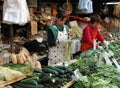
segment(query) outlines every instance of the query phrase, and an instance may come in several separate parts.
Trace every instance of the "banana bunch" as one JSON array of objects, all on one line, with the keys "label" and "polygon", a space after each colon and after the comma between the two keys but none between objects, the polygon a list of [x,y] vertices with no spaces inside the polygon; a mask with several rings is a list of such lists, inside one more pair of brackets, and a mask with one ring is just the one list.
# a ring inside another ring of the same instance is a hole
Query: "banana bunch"
[{"label": "banana bunch", "polygon": [[5,67],[0,66],[0,80],[3,81],[8,81],[18,78],[22,76],[24,76],[24,74],[18,71],[10,69],[11,68]]}]

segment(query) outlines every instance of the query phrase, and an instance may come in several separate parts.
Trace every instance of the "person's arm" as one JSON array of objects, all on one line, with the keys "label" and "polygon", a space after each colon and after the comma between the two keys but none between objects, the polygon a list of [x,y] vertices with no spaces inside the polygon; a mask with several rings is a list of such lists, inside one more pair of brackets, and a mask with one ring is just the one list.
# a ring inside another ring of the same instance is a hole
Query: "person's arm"
[{"label": "person's arm", "polygon": [[105,40],[103,36],[101,34],[99,30],[97,30],[97,39],[102,42]]},{"label": "person's arm", "polygon": [[49,46],[55,46],[56,44],[55,43],[56,41],[54,36],[51,30],[49,28],[48,30],[48,42]]}]

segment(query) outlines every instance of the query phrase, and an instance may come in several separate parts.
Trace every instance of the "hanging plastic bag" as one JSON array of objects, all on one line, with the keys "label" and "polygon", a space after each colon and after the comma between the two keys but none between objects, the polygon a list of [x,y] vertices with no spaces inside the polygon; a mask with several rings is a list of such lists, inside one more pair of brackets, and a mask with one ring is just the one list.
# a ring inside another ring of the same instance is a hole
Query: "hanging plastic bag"
[{"label": "hanging plastic bag", "polygon": [[78,7],[78,9],[82,11],[81,13],[93,13],[93,4],[91,0],[79,0]]},{"label": "hanging plastic bag", "polygon": [[4,0],[3,9],[3,22],[9,24],[16,24],[23,25],[27,23],[30,19],[30,17],[29,12],[26,0]]}]

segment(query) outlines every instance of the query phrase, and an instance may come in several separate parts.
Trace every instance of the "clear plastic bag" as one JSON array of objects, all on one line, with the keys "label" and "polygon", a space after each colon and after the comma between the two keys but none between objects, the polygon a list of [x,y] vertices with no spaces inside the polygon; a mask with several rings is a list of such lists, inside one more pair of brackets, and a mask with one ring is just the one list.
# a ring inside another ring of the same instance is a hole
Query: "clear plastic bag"
[{"label": "clear plastic bag", "polygon": [[3,65],[10,62],[11,61],[10,58],[10,53],[6,50],[2,50],[2,52],[0,54],[0,65]]}]

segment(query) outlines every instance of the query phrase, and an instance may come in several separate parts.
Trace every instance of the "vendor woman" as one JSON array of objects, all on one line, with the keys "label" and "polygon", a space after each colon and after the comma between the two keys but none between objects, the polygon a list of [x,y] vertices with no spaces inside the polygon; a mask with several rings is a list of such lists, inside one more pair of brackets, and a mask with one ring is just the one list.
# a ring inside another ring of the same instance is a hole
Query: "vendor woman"
[{"label": "vendor woman", "polygon": [[60,64],[58,63],[64,62],[63,59],[65,55],[66,50],[66,46],[69,41],[68,38],[68,34],[69,34],[68,32],[69,28],[66,24],[65,26],[66,18],[67,17],[64,11],[59,11],[57,15],[56,16],[56,23],[50,26],[49,26],[47,30],[48,30],[48,39],[49,49],[48,56],[49,60],[48,61],[48,65],[53,65]]},{"label": "vendor woman", "polygon": [[[100,16],[96,14],[95,14],[91,16],[90,23],[85,27],[83,31],[83,35],[81,41],[81,52],[87,51],[88,49],[93,48],[94,44],[94,40],[96,40],[100,41],[106,45],[108,45],[108,44],[107,40],[106,42],[103,36],[101,34],[98,29],[98,27],[101,21],[102,20]],[[96,45],[95,45],[97,48],[100,47],[96,42]]]}]

